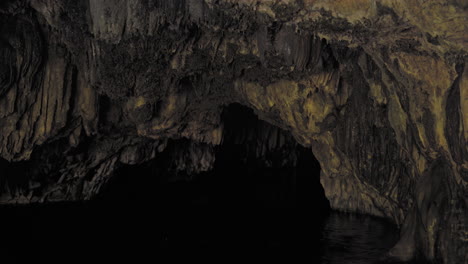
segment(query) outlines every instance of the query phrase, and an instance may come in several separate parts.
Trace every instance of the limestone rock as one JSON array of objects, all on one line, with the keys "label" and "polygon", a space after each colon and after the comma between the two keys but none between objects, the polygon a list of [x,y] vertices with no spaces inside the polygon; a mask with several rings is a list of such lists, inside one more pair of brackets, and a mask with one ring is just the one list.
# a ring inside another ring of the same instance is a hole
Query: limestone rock
[{"label": "limestone rock", "polygon": [[420,253],[429,259],[450,263],[464,263],[467,249],[468,137],[467,3],[461,0],[428,1],[370,0],[331,1],[321,0],[221,0],[107,1],[43,0],[5,0],[0,5],[0,154],[1,160],[0,203],[25,203],[64,200],[92,199],[121,164],[140,164],[164,151],[168,140],[185,138],[189,143],[177,150],[181,157],[176,166],[191,173],[209,170],[214,162],[213,149],[223,141],[222,109],[235,102],[252,108],[260,118],[293,134],[297,142],[312,149],[322,168],[321,182],[332,208],[387,217],[402,226],[401,240],[390,253],[400,259],[409,259]]}]

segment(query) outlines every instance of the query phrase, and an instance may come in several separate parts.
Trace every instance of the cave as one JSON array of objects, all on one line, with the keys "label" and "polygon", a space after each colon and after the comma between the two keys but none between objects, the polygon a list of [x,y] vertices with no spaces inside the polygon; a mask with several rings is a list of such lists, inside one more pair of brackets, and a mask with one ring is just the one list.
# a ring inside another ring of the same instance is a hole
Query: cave
[{"label": "cave", "polygon": [[[81,0],[3,0],[0,4],[0,209],[1,253],[10,263],[59,261],[72,255],[84,261],[96,253],[104,258],[142,255],[135,253],[195,248],[199,251],[272,248],[303,253],[320,263],[465,263],[467,250],[468,130],[467,4],[464,0],[365,1],[291,0],[277,1],[255,0]],[[22,254],[19,245],[24,245],[30,254]]]},{"label": "cave", "polygon": [[[49,245],[33,247],[27,246],[22,248],[32,254],[19,260],[26,261],[41,261],[48,259],[55,261],[66,257],[81,243],[87,243],[87,253],[83,252],[78,260],[94,257],[108,261],[139,254],[138,258],[146,258],[149,253],[140,252],[194,250],[201,252],[215,250],[245,254],[266,249],[275,249],[305,256],[309,254],[320,255],[321,229],[330,213],[330,206],[320,182],[320,165],[313,154],[311,148],[300,145],[289,132],[259,119],[253,110],[234,102],[224,108],[221,118],[224,129],[222,143],[216,146],[199,146],[187,139],[176,139],[168,141],[166,149],[155,158],[138,165],[121,165],[91,202],[81,203],[64,203],[22,208],[9,207],[6,211],[11,217],[4,225],[13,226],[14,234],[7,233],[8,238],[16,239],[20,237]],[[204,156],[199,150],[212,152],[214,162],[210,170],[198,172],[191,169],[191,155]],[[5,181],[19,174],[27,178],[32,175],[20,170],[28,166],[4,161],[3,168],[7,169]],[[18,251],[7,244],[7,259],[15,260]],[[116,256],[105,256],[116,249],[127,252]],[[146,243],[151,236],[153,243]],[[10,182],[10,186],[22,186]]]},{"label": "cave", "polygon": [[[100,193],[94,202],[120,211],[123,207],[133,212],[151,208],[155,210],[155,217],[160,219],[160,247],[165,248],[216,248],[225,250],[231,246],[240,250],[250,250],[266,248],[291,249],[304,248],[307,244],[306,236],[313,237],[308,244],[318,243],[320,228],[331,209],[320,182],[320,166],[311,149],[298,144],[291,134],[280,128],[258,119],[253,110],[239,104],[235,103],[225,107],[221,116],[224,130],[221,144],[204,150],[213,152],[214,162],[209,171],[195,172],[190,168],[192,164],[178,163],[178,158],[185,156],[190,162],[190,155],[204,155],[197,151],[192,151],[196,146],[186,139],[170,140],[166,149],[156,158],[140,165],[125,165],[118,169]],[[197,215],[197,219],[192,219],[192,215]]]},{"label": "cave", "polygon": [[[188,139],[172,140],[165,151],[155,159],[140,165],[127,165],[117,170],[115,174],[99,196],[106,200],[126,199],[136,203],[154,200],[156,195],[162,204],[178,202],[181,206],[204,206],[221,208],[263,209],[294,209],[311,207],[325,215],[330,206],[320,183],[320,166],[311,149],[298,144],[290,133],[261,120],[248,108],[239,104],[231,104],[225,108],[221,117],[224,128],[222,144],[205,150],[213,152],[214,162],[210,170],[196,173],[176,161],[180,155],[204,155],[198,152],[192,154],[189,149],[194,147]],[[171,184],[181,189],[172,190]]]}]

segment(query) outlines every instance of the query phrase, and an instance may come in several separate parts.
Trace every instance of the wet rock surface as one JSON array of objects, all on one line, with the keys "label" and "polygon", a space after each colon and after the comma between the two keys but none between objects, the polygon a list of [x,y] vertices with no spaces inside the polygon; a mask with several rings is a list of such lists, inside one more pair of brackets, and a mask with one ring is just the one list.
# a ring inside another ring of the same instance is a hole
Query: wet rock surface
[{"label": "wet rock surface", "polygon": [[[321,183],[332,208],[386,217],[401,226],[401,239],[389,254],[397,259],[408,260],[416,256],[443,263],[462,263],[466,261],[468,164],[468,88],[466,60],[467,31],[466,27],[467,7],[464,1],[398,1],[394,0],[312,1],[197,0],[159,1],[85,1],[31,0],[27,1],[1,1],[0,13],[0,203],[5,204],[23,204],[71,200],[88,200],[98,195],[119,167],[151,161],[166,151],[177,153],[173,168],[184,177],[210,171],[216,163],[216,149],[226,136],[222,112],[229,104],[239,103],[253,110],[260,119],[291,134],[295,142],[312,150],[321,167]],[[266,148],[287,148],[275,129],[266,129],[258,139],[273,139],[268,143],[257,144],[256,155],[261,158]],[[171,140],[185,140],[179,147],[170,147]],[[248,143],[248,137],[238,139]]]}]

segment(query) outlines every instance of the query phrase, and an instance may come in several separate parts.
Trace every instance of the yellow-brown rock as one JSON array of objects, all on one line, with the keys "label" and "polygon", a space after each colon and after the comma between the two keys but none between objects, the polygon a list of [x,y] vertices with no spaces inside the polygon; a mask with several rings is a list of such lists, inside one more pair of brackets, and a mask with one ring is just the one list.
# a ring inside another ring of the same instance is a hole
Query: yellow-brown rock
[{"label": "yellow-brown rock", "polygon": [[48,179],[33,196],[30,190],[0,192],[0,203],[16,203],[63,200],[89,199],[96,195],[119,164],[138,164],[155,157],[166,148],[167,140],[184,138],[190,141],[177,163],[180,169],[192,173],[209,170],[215,161],[214,146],[221,144],[223,137],[222,110],[234,101],[252,108],[261,119],[291,132],[297,142],[312,149],[322,168],[321,182],[332,207],[341,210],[365,213],[389,218],[401,226],[401,239],[389,254],[399,259],[408,260],[420,253],[428,259],[445,263],[461,263],[466,260],[468,171],[468,45],[468,4],[462,0],[336,0],[251,0],[77,1],[45,0],[17,1],[7,0],[0,3],[0,157],[11,162],[29,160],[48,165],[35,168]]}]

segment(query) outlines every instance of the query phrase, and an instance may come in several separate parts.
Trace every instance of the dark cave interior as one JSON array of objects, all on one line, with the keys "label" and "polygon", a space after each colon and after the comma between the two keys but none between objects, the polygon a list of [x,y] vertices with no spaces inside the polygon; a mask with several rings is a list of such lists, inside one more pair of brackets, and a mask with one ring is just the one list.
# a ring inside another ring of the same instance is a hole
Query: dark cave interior
[{"label": "dark cave interior", "polygon": [[311,150],[298,144],[289,133],[258,119],[251,109],[237,104],[230,104],[223,113],[225,132],[222,144],[214,147],[215,161],[212,170],[189,176],[186,171],[175,171],[174,160],[178,150],[186,148],[190,143],[187,139],[172,140],[165,151],[155,159],[140,165],[127,165],[118,170],[99,198],[103,200],[136,203],[160,203],[169,207],[185,207],[223,209],[221,208],[262,209],[293,209],[303,207],[306,211],[306,207],[325,212],[330,209],[320,182],[320,165],[313,155]]},{"label": "dark cave interior", "polygon": [[[187,139],[171,140],[164,151],[156,158],[140,165],[122,165],[97,198],[90,202],[62,203],[3,208],[8,217],[5,224],[13,227],[6,236],[17,242],[5,244],[7,258],[15,259],[19,256],[28,260],[36,259],[40,256],[53,256],[59,260],[61,256],[73,254],[75,248],[86,247],[86,252],[77,258],[95,255],[106,258],[107,254],[119,249],[128,256],[138,251],[149,252],[160,249],[167,250],[189,249],[204,250],[256,250],[264,248],[273,248],[298,251],[317,247],[320,237],[320,227],[329,211],[329,204],[320,183],[320,166],[310,150],[298,144],[290,134],[257,118],[252,110],[238,104],[232,104],[225,109],[223,116],[225,131],[222,145],[214,147],[216,159],[212,170],[194,175],[183,171],[177,171],[174,161],[190,143]],[[23,239],[30,240],[32,244],[25,247],[31,254],[20,254],[24,250],[11,245],[22,243]]]},{"label": "dark cave interior", "polygon": [[311,262],[332,264],[351,263],[465,263],[467,255],[468,129],[468,58],[466,22],[468,7],[462,0],[367,1],[164,0],[88,1],[56,0],[2,0],[0,6],[0,206],[0,263],[141,262],[159,258],[161,251],[183,254],[193,249],[199,253],[228,252],[227,256],[265,248],[298,253],[290,256],[308,255]]}]

